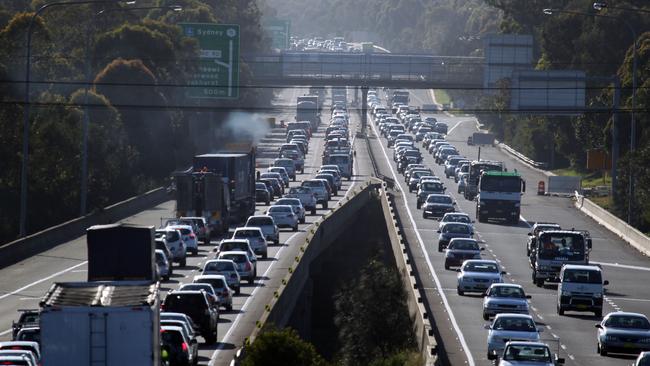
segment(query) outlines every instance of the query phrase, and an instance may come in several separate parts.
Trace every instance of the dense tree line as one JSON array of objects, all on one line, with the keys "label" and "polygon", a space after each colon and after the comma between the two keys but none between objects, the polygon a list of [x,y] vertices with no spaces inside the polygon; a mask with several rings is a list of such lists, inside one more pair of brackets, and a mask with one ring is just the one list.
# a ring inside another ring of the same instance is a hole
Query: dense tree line
[{"label": "dense tree line", "polygon": [[413,327],[406,301],[406,293],[399,276],[396,270],[375,259],[371,259],[360,271],[356,279],[342,286],[333,300],[335,304],[335,322],[338,329],[337,341],[339,350],[332,360],[325,360],[311,343],[301,339],[298,333],[290,329],[277,329],[272,326],[264,330],[246,351],[242,364],[246,366],[272,366],[276,365],[335,366],[363,365],[378,366],[413,366],[422,364],[416,345]]},{"label": "dense tree line", "polygon": [[[202,112],[270,103],[271,92],[243,88],[237,101],[203,101],[200,106],[186,98],[184,89],[190,74],[197,68],[198,46],[195,40],[184,36],[176,24],[180,22],[230,23],[241,24],[241,53],[264,48],[260,26],[260,12],[255,0],[183,0],[172,3],[182,5],[182,12],[167,9],[125,10],[125,4],[91,4],[48,8],[35,21],[32,46],[31,104],[29,166],[28,231],[34,232],[77,216],[79,212],[81,171],[82,123],[85,107],[89,106],[88,212],[164,184],[171,171],[187,166],[197,147],[188,134],[188,121]],[[42,0],[11,0],[0,3],[0,148],[0,243],[15,239],[18,230],[22,129],[27,27],[34,11],[48,1]],[[173,4],[164,0],[152,0],[132,7],[153,7]],[[223,114],[211,114],[204,126],[219,123]],[[251,76],[246,65],[242,65],[240,80],[245,84]],[[90,79],[86,80],[86,67],[90,69]]]}]

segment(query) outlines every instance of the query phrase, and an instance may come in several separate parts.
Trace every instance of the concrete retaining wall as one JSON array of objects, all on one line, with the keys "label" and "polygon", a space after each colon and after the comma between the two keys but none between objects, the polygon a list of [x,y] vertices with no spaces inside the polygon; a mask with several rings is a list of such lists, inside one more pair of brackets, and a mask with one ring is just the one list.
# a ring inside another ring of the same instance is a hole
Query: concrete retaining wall
[{"label": "concrete retaining wall", "polygon": [[337,238],[341,231],[370,200],[380,199],[388,227],[391,244],[399,271],[407,290],[409,311],[414,323],[414,328],[423,357],[427,365],[433,365],[436,360],[435,354],[436,346],[422,301],[406,252],[406,248],[397,231],[392,210],[384,191],[384,183],[373,178],[353,190],[335,209],[324,215],[309,228],[309,233],[305,241],[300,248],[302,255],[296,256],[294,260],[294,265],[289,267],[286,275],[282,280],[282,285],[274,294],[274,298],[266,307],[265,313],[256,323],[256,327],[249,337],[245,340],[243,348],[237,351],[230,365],[237,365],[245,354],[246,347],[252,343],[262,331],[265,324],[273,324],[281,328],[289,323],[290,318],[302,292],[310,277],[310,268],[317,259]]},{"label": "concrete retaining wall", "polygon": [[575,206],[580,210],[605,227],[612,232],[619,236],[635,248],[647,256],[650,256],[650,238],[609,212],[583,196],[576,194]]},{"label": "concrete retaining wall", "polygon": [[165,188],[158,188],[107,207],[101,211],[63,223],[6,244],[0,247],[0,268],[3,268],[55,247],[85,234],[85,230],[92,225],[112,223],[157,205],[170,199]]}]

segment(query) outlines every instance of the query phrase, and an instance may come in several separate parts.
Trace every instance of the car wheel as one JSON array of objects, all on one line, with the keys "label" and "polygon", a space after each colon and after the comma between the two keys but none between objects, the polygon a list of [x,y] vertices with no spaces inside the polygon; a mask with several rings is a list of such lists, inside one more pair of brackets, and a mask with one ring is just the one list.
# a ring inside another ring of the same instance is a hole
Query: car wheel
[{"label": "car wheel", "polygon": [[489,315],[486,313],[484,311],[482,315],[484,320],[488,321],[489,319]]},{"label": "car wheel", "polygon": [[311,215],[316,215],[316,208],[312,208],[311,211]]},{"label": "car wheel", "polygon": [[457,294],[461,296],[465,295],[464,294],[464,291],[462,290],[458,287],[457,290]]},{"label": "car wheel", "polygon": [[439,243],[438,246],[438,252],[443,252],[443,248],[444,249],[442,244]]},{"label": "car wheel", "polygon": [[444,266],[445,270],[449,270],[450,268],[449,264],[446,262],[445,261]]},{"label": "car wheel", "polygon": [[186,258],[183,258],[179,263],[179,264],[181,267],[185,267],[186,265]]},{"label": "car wheel", "polygon": [[163,280],[165,281],[169,281],[170,277],[171,276],[163,276]]},{"label": "car wheel", "polygon": [[418,201],[416,205],[417,209],[420,209],[421,207],[421,202]]},{"label": "car wheel", "polygon": [[543,287],[544,285],[544,279],[540,278],[536,278],[538,279],[535,279],[535,285],[538,287]]},{"label": "car wheel", "polygon": [[427,219],[428,217],[428,215],[427,214],[423,212],[422,217],[423,219]]},{"label": "car wheel", "polygon": [[197,256],[198,254],[198,249],[193,249],[193,250],[192,252],[194,256]]},{"label": "car wheel", "polygon": [[204,338],[206,344],[211,344],[209,345],[216,343],[217,338],[215,334],[211,334],[209,335],[205,335]]},{"label": "car wheel", "polygon": [[274,245],[279,245],[280,241],[279,243],[279,239],[277,239],[273,241]]},{"label": "car wheel", "polygon": [[270,200],[267,200],[265,203],[266,206],[269,206],[270,204]]},{"label": "car wheel", "polygon": [[233,307],[232,304],[227,304],[229,305],[225,305],[225,307],[227,311],[232,311]]},{"label": "car wheel", "polygon": [[205,238],[207,239],[204,239],[204,245],[210,245],[211,243],[211,242],[209,238]]},{"label": "car wheel", "polygon": [[295,232],[298,231],[298,225],[296,224],[293,228],[294,233]]},{"label": "car wheel", "polygon": [[263,259],[267,259],[268,257],[268,253],[266,252],[264,252],[262,256]]},{"label": "car wheel", "polygon": [[328,202],[326,201],[322,203],[322,207],[323,209],[327,209],[328,207]]},{"label": "car wheel", "polygon": [[252,277],[248,279],[248,283],[250,284],[254,284],[255,280],[255,277]]},{"label": "car wheel", "polygon": [[598,309],[600,310],[595,310],[594,313],[596,317],[601,318],[602,318],[602,309]]},{"label": "car wheel", "polygon": [[300,219],[300,224],[304,224],[306,220],[305,219],[304,217]]},{"label": "car wheel", "polygon": [[238,295],[240,294],[240,287],[236,287],[235,290],[235,294]]},{"label": "car wheel", "polygon": [[605,347],[601,345],[599,345],[599,354],[602,356],[607,356],[608,354],[608,353]]},{"label": "car wheel", "polygon": [[296,176],[294,175],[292,179],[294,183],[296,180]]},{"label": "car wheel", "polygon": [[564,315],[565,310],[559,305],[557,307],[557,311],[558,315]]}]

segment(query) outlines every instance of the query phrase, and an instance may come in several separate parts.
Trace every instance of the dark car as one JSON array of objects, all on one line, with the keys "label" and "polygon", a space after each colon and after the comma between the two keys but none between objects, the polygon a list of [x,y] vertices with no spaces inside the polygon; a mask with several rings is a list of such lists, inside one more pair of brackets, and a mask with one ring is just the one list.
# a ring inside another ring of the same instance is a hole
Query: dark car
[{"label": "dark car", "polygon": [[167,353],[167,358],[170,366],[189,366],[194,364],[192,357],[192,350],[196,348],[195,345],[190,344],[193,342],[184,335],[180,327],[172,326],[163,326],[161,328],[160,335],[162,347]]},{"label": "dark car", "polygon": [[448,133],[448,126],[446,123],[440,122],[436,122],[434,128],[435,132],[446,134]]},{"label": "dark car", "polygon": [[16,321],[12,322],[12,340],[16,340],[17,335],[20,330],[24,327],[37,327],[39,324],[40,313],[38,309],[21,309],[17,310],[21,313],[17,323]]},{"label": "dark car", "polygon": [[650,344],[647,339],[650,339],[650,322],[646,316],[638,313],[620,312],[613,312],[606,315],[602,321],[595,326],[598,328],[597,341],[597,350],[601,356],[606,356],[610,353],[639,353],[643,351],[650,351]]},{"label": "dark car", "polygon": [[451,239],[458,238],[471,238],[473,235],[473,229],[471,224],[452,222],[450,222],[443,225],[436,233],[439,233],[438,246],[438,251],[443,252],[447,247]]},{"label": "dark car", "polygon": [[441,218],[446,213],[455,211],[455,207],[456,203],[451,196],[447,195],[439,194],[429,194],[426,199],[423,206],[423,212],[422,214],[425,219],[431,216],[438,218]]},{"label": "dark car", "polygon": [[199,327],[200,333],[208,344],[214,344],[217,339],[217,328],[219,315],[218,304],[215,304],[212,298],[203,291],[172,291],[166,297],[162,307],[165,312],[174,312],[183,313],[190,317],[195,324]]},{"label": "dark car", "polygon": [[279,180],[275,178],[261,178],[260,181],[262,182],[266,182],[268,181],[271,185],[273,192],[274,197],[278,197],[282,196],[283,192],[283,188]]},{"label": "dark car", "polygon": [[256,185],[256,202],[264,202],[267,206],[270,204],[271,196],[265,184],[261,182],[257,182]]}]

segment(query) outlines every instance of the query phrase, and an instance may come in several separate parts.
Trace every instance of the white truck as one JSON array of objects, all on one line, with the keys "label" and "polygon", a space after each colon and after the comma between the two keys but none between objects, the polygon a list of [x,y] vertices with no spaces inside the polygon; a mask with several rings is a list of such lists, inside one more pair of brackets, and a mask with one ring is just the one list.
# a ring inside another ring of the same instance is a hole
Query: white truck
[{"label": "white truck", "polygon": [[41,351],[44,366],[53,366],[86,365],[91,366],[137,366],[142,365],[159,366],[161,350],[158,287],[156,283],[137,281],[113,282],[74,282],[53,284],[41,301],[40,327],[41,331]]}]

